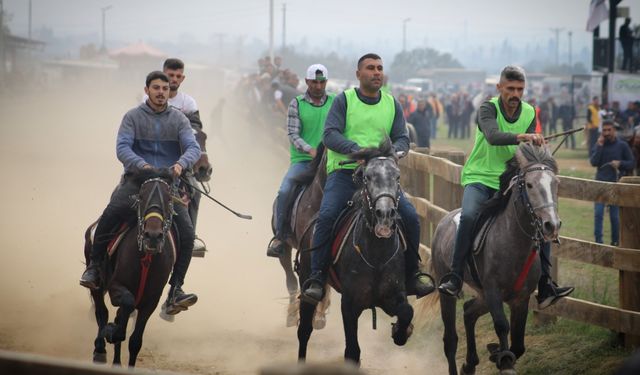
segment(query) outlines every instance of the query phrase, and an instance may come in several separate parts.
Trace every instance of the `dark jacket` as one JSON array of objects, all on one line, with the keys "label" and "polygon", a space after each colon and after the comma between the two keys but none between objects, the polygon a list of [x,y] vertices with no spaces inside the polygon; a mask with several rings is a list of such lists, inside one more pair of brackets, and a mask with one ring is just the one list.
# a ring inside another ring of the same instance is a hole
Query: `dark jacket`
[{"label": "dark jacket", "polygon": [[[625,175],[632,171],[635,165],[634,157],[628,144],[617,137],[614,142],[609,142],[605,141],[604,145],[595,144],[590,159],[591,165],[598,168],[595,179],[599,181],[617,182],[620,177]],[[609,164],[612,160],[620,160],[620,165],[618,171]]]}]

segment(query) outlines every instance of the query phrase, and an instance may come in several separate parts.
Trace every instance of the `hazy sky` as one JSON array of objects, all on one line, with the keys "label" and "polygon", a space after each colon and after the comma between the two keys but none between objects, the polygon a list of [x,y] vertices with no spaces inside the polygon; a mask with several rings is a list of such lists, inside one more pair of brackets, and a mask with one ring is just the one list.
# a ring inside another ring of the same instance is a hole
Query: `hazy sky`
[{"label": "hazy sky", "polygon": [[[281,46],[282,35],[282,4],[286,2],[287,12],[287,43],[299,43],[304,37],[310,47],[334,49],[341,45],[349,45],[369,49],[400,50],[402,41],[402,20],[409,17],[407,48],[425,45],[433,46],[445,50],[454,50],[453,43],[495,43],[508,37],[517,43],[546,43],[553,35],[549,28],[562,27],[561,44],[566,43],[568,29],[572,31],[575,50],[590,44],[590,34],[585,31],[589,0],[439,0],[399,0],[387,1],[343,0],[275,0],[275,47]],[[212,41],[215,33],[225,33],[228,37],[242,36],[268,41],[269,0],[242,0],[230,1],[208,0],[159,0],[153,1],[131,0],[33,0],[33,30],[46,26],[53,28],[55,36],[82,35],[96,35],[96,43],[100,42],[101,19],[100,8],[109,5],[114,7],[107,12],[107,40],[125,42],[166,40],[174,42],[183,40]],[[18,35],[26,35],[28,27],[27,0],[4,0],[5,8],[12,16],[9,24],[12,32]],[[634,24],[640,22],[640,0],[623,0],[620,6],[630,7]]]}]

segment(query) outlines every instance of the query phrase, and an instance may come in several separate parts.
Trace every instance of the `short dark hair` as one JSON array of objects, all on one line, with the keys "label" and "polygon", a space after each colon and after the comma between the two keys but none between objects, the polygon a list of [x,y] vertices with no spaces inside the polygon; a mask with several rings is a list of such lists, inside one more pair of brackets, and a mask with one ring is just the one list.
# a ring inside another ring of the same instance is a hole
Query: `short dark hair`
[{"label": "short dark hair", "polygon": [[177,58],[169,58],[167,59],[166,59],[163,65],[163,70],[167,69],[176,70],[180,69],[184,69],[184,62],[181,60]]},{"label": "short dark hair", "polygon": [[382,58],[378,55],[374,53],[368,53],[359,58],[357,65],[358,70],[359,69],[362,62],[366,59],[382,60],[380,59]]},{"label": "short dark hair", "polygon": [[500,80],[515,81],[525,82],[526,80],[525,70],[521,67],[513,65],[509,65],[504,67],[500,75]]},{"label": "short dark hair", "polygon": [[149,87],[150,83],[154,80],[159,79],[165,82],[169,83],[169,79],[167,75],[161,71],[152,71],[147,75],[146,80],[146,87]]}]

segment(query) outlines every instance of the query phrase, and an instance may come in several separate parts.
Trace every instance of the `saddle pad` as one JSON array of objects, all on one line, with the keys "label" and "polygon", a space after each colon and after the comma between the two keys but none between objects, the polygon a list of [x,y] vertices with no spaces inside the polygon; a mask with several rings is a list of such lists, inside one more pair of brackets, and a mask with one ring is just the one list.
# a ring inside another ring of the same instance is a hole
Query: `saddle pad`
[{"label": "saddle pad", "polygon": [[332,264],[336,264],[339,259],[340,255],[348,237],[351,232],[357,221],[358,216],[358,210],[352,209],[346,213],[336,226],[337,230],[332,244],[331,252],[332,256]]},{"label": "saddle pad", "polygon": [[[110,241],[107,247],[107,252],[110,258],[114,255],[120,243],[127,233],[129,232],[130,228],[127,224],[123,223],[118,230],[115,237]],[[172,230],[168,234],[169,238],[169,242],[171,246],[171,250],[174,256],[174,264],[177,258],[177,247],[175,241],[175,237]],[[90,240],[93,245],[95,237],[95,233],[97,226],[97,221],[91,226],[90,233]]]}]

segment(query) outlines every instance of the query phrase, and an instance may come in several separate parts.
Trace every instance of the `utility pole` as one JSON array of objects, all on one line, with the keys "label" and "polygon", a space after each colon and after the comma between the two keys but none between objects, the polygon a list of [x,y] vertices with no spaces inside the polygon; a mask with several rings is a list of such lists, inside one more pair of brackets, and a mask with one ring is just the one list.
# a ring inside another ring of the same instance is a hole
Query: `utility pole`
[{"label": "utility pole", "polygon": [[29,0],[28,5],[28,38],[31,39],[32,37],[32,0]]},{"label": "utility pole", "polygon": [[3,0],[0,0],[0,90],[4,84],[5,73],[6,65],[5,50],[4,19],[4,15]]},{"label": "utility pole", "polygon": [[269,0],[269,55],[272,63],[273,63],[274,57],[273,45],[274,29],[274,2],[273,0]]},{"label": "utility pole", "polygon": [[403,47],[402,51],[405,52],[406,50],[406,30],[407,24],[411,19],[412,18],[407,18],[403,20]]},{"label": "utility pole", "polygon": [[568,31],[568,59],[570,70],[572,67],[572,31]]},{"label": "utility pole", "polygon": [[557,66],[559,66],[559,33],[564,29],[562,28],[550,28],[550,32],[551,31],[555,33],[555,45],[556,49],[555,64]]},{"label": "utility pole", "polygon": [[106,21],[105,23],[106,16],[106,12],[112,8],[112,4],[108,6],[104,7],[101,8],[102,16],[102,41],[101,52],[106,52]]},{"label": "utility pole", "polygon": [[286,48],[286,3],[283,3],[282,8],[282,15],[283,19],[282,28],[282,47],[283,53]]}]

